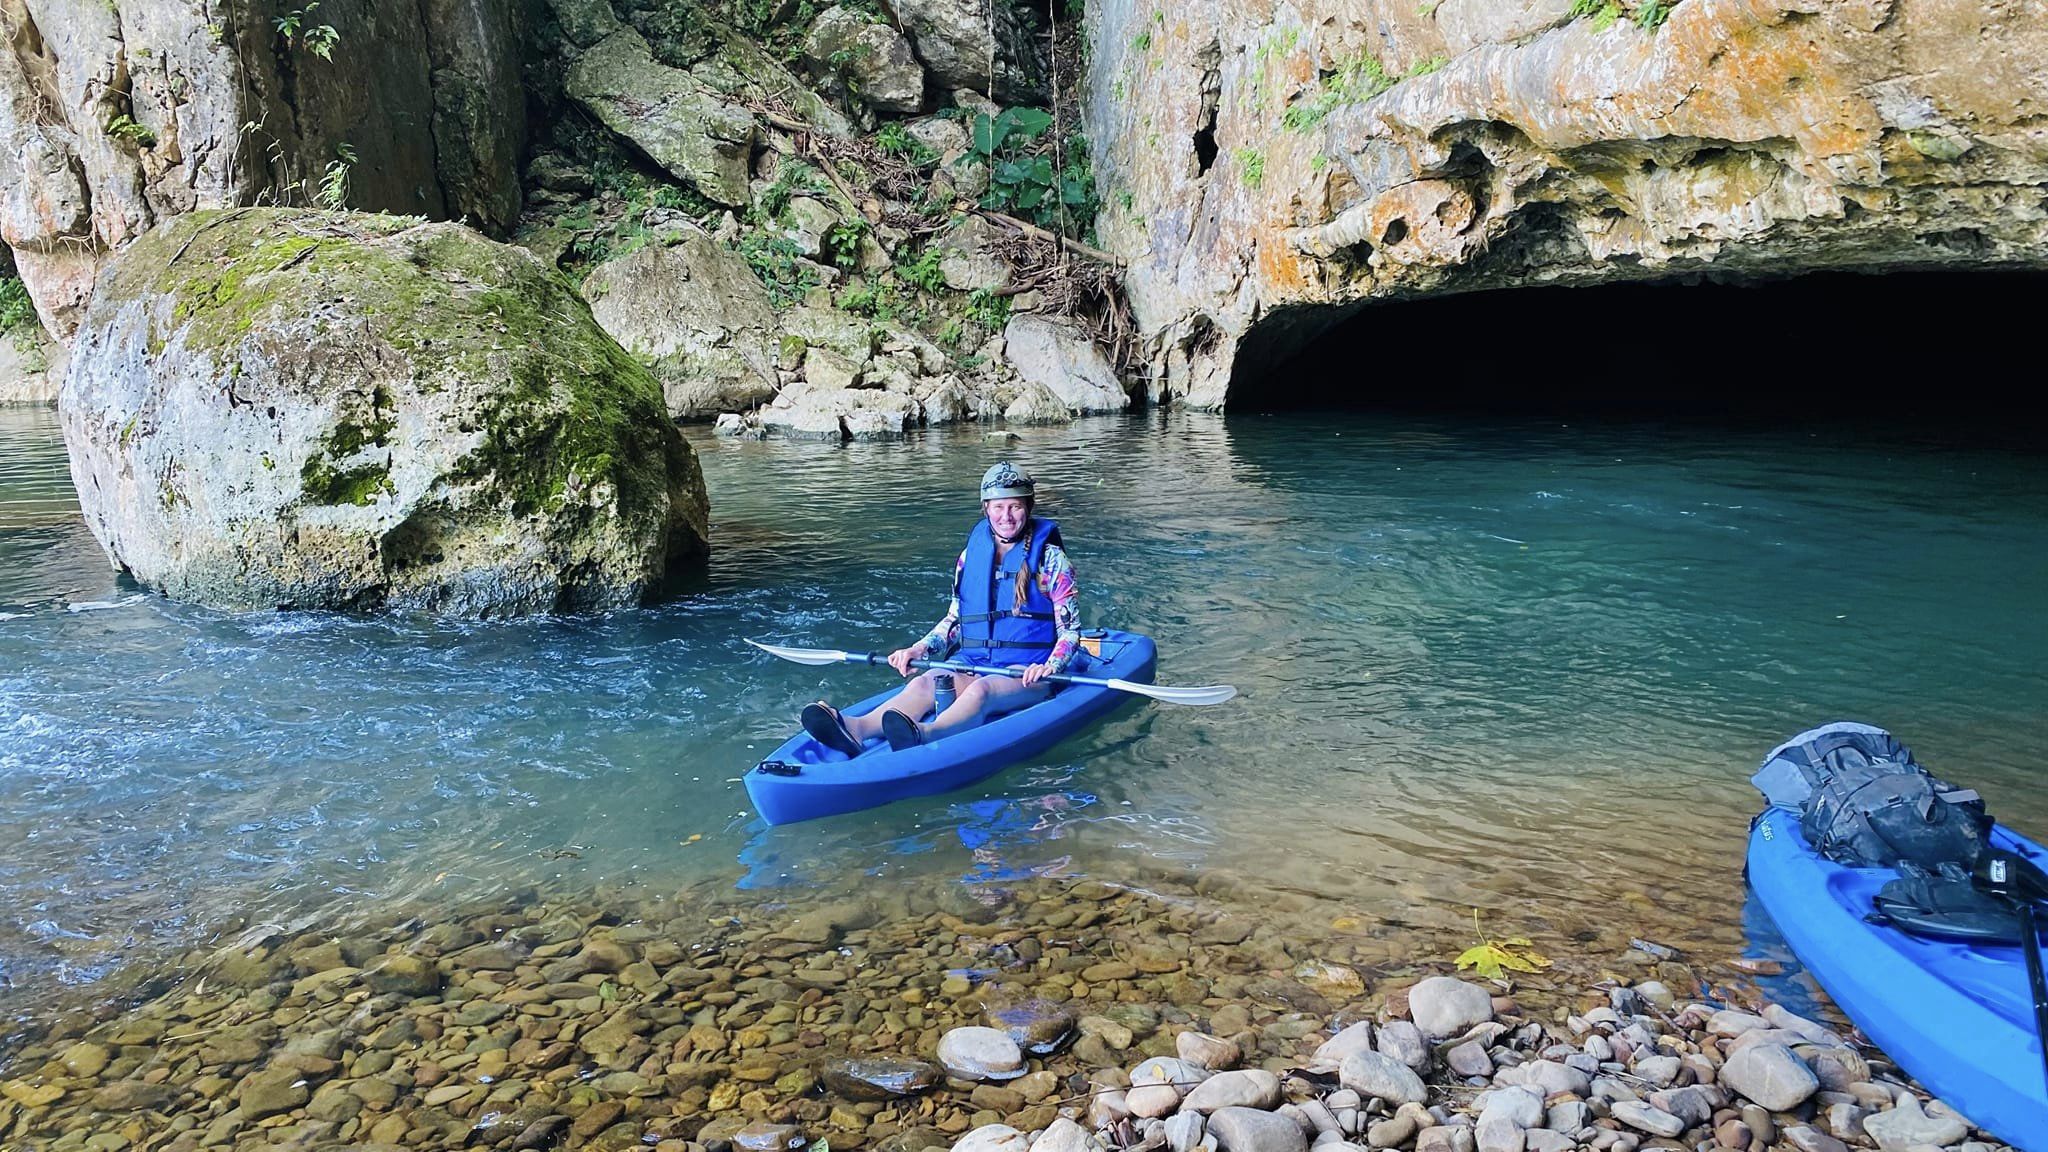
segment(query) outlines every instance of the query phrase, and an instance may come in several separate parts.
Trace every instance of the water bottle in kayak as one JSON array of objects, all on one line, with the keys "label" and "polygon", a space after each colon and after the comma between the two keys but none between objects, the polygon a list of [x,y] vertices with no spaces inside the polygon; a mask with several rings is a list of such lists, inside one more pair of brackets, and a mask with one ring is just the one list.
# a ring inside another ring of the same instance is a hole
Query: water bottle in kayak
[{"label": "water bottle in kayak", "polygon": [[940,673],[933,676],[934,691],[933,718],[943,714],[954,702],[956,698],[954,679],[951,674]]}]

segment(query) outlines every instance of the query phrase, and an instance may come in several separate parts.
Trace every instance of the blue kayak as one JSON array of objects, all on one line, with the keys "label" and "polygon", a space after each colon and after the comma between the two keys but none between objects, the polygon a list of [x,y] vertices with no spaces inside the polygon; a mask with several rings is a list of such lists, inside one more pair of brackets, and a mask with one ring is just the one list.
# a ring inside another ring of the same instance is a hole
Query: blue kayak
[{"label": "blue kayak", "polygon": [[[1877,892],[1898,874],[1891,868],[1848,868],[1822,857],[1807,843],[1797,810],[1771,806],[1753,821],[1747,853],[1748,883],[1799,960],[1854,1023],[1900,1067],[1976,1125],[2026,1152],[2048,1152],[2048,1095],[2023,954],[2017,946],[1976,944],[1908,934],[1892,927],[1867,922]],[[2048,851],[2004,827],[1993,827],[1991,843],[2048,866]]]},{"label": "blue kayak", "polygon": [[[1136,697],[1132,693],[1082,685],[1064,685],[1048,699],[914,748],[894,752],[881,740],[870,741],[856,758],[825,748],[800,730],[743,778],[756,811],[772,826],[861,810],[907,798],[940,793],[967,786],[1012,763],[1037,754],[1085,728]],[[1090,644],[1099,643],[1099,655],[1083,655],[1067,670],[1072,674],[1150,684],[1155,677],[1156,647],[1147,636],[1110,630],[1088,634]],[[848,715],[863,715],[882,705],[900,688],[900,684],[843,710]]]}]

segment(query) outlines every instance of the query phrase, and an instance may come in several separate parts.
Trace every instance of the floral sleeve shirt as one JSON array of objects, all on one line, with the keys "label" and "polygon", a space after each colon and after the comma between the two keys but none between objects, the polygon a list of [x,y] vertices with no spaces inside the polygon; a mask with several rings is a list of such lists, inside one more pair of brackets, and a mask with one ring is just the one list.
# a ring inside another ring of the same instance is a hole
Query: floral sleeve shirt
[{"label": "floral sleeve shirt", "polygon": [[[1052,602],[1056,640],[1047,660],[1055,672],[1064,671],[1080,647],[1080,617],[1077,591],[1071,562],[1060,545],[1046,544],[1037,578],[1040,590]],[[943,658],[956,650],[961,640],[960,604],[957,595],[951,599],[946,616],[921,640],[930,658]],[[959,575],[964,569],[966,554],[964,549],[956,562],[956,589]]]}]

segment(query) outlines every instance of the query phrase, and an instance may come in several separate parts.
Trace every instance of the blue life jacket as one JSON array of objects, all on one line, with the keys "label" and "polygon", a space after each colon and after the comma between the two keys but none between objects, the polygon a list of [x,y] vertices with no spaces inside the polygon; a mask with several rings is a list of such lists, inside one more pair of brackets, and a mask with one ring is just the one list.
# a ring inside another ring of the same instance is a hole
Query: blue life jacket
[{"label": "blue life jacket", "polygon": [[[999,561],[995,538],[986,518],[978,522],[970,533],[955,591],[960,603],[961,658],[970,663],[995,666],[1042,663],[1056,644],[1054,605],[1038,585],[1046,546],[1062,543],[1056,521],[1034,517],[1027,522],[1028,537],[1020,540]],[[1017,603],[1016,588],[1019,571],[1027,566],[1030,572],[1023,604]]]}]

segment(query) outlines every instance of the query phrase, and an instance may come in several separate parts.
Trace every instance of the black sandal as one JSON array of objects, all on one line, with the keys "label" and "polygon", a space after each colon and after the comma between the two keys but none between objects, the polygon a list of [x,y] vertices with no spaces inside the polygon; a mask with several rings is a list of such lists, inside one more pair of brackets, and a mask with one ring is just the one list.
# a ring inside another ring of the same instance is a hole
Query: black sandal
[{"label": "black sandal", "polygon": [[839,712],[830,705],[821,701],[805,706],[800,715],[800,722],[806,733],[822,746],[840,753],[850,758],[857,757],[862,751],[862,744],[852,736]]},{"label": "black sandal", "polygon": [[901,712],[892,709],[884,712],[881,722],[884,736],[893,751],[901,751],[919,746],[924,742],[924,732],[917,723]]}]

